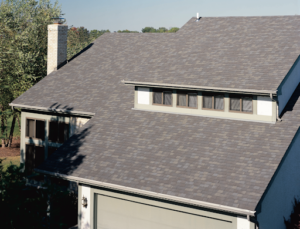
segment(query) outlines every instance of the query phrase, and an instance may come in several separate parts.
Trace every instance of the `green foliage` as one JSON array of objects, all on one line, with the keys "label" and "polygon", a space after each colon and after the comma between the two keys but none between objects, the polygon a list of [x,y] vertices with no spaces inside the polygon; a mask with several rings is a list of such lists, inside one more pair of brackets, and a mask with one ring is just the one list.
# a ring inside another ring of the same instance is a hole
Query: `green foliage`
[{"label": "green foliage", "polygon": [[[57,2],[53,5],[50,2],[50,0],[3,0],[0,5],[0,91],[0,121],[1,129],[6,125],[6,121],[11,114],[4,113],[9,107],[9,103],[15,98],[19,96],[27,90],[46,75],[47,71],[47,26],[54,21],[50,18],[62,16],[61,10]],[[17,111],[12,114],[16,115]]]},{"label": "green foliage", "polygon": [[[71,209],[74,218],[76,219],[77,215],[76,211],[77,207],[77,200],[75,194],[70,194],[67,190],[55,185],[46,185],[41,189],[26,185],[27,182],[21,166],[11,165],[4,171],[2,163],[2,159],[0,159],[0,213],[1,228],[11,229],[28,228],[36,229],[45,228],[68,228],[76,224],[76,220],[75,222],[69,219],[70,215],[69,214]],[[48,206],[50,202],[50,210]]]},{"label": "green foliage", "polygon": [[140,33],[137,31],[130,31],[126,29],[127,30],[119,30],[116,32],[121,33]]},{"label": "green foliage", "polygon": [[67,47],[68,45],[67,54],[67,58],[70,59],[79,52],[100,36],[107,32],[109,33],[111,31],[107,30],[102,30],[100,31],[96,30],[88,31],[86,28],[82,27],[77,28],[72,26],[71,26],[68,31],[68,36]]},{"label": "green foliage", "polygon": [[152,27],[146,27],[142,29],[142,33],[174,33],[178,31],[180,29],[176,27],[173,27],[168,30],[168,29],[164,27],[160,27],[157,29],[156,29]]}]

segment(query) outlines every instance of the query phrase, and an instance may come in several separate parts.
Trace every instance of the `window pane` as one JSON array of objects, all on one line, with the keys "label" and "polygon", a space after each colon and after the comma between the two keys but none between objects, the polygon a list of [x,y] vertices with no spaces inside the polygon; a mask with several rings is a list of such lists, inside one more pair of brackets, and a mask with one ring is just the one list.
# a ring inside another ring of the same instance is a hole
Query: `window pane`
[{"label": "window pane", "polygon": [[29,137],[34,138],[34,130],[35,120],[29,119],[27,119],[27,123],[26,136]]},{"label": "window pane", "polygon": [[240,98],[230,98],[230,110],[239,111],[240,111]]},{"label": "window pane", "polygon": [[44,121],[36,120],[36,138],[44,140],[45,132],[45,123]]},{"label": "window pane", "polygon": [[178,105],[181,106],[186,106],[186,94],[178,94]]},{"label": "window pane", "polygon": [[250,97],[244,97],[242,100],[242,111],[248,112],[252,112],[252,98]]},{"label": "window pane", "polygon": [[50,122],[49,123],[49,140],[53,142],[57,142],[58,140],[58,122],[52,121]]},{"label": "window pane", "polygon": [[220,95],[218,95],[214,97],[214,109],[220,110],[224,110],[224,96]]},{"label": "window pane", "polygon": [[163,93],[164,99],[164,104],[167,105],[172,105],[172,93],[170,92],[165,92]]},{"label": "window pane", "polygon": [[154,92],[153,101],[153,103],[160,104],[162,104],[162,93],[160,92]]},{"label": "window pane", "polygon": [[188,94],[188,97],[189,107],[197,107],[197,94],[193,94],[195,93],[191,94]]},{"label": "window pane", "polygon": [[203,108],[213,109],[212,108],[212,96],[203,96]]}]

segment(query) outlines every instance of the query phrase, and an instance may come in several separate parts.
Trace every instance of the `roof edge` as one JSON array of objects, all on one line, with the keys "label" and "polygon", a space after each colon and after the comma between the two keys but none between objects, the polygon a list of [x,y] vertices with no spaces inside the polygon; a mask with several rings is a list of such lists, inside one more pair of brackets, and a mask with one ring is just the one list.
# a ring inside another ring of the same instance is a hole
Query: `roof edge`
[{"label": "roof edge", "polygon": [[43,107],[33,106],[25,105],[10,103],[9,106],[14,107],[29,109],[36,110],[41,110],[45,111],[54,112],[70,114],[77,114],[89,116],[94,116],[95,114],[96,113],[88,112],[76,111],[72,110],[62,109],[56,109]]},{"label": "roof edge", "polygon": [[123,191],[129,193],[139,194],[141,195],[163,199],[191,205],[194,205],[211,209],[217,210],[234,213],[238,214],[243,215],[255,216],[255,211],[226,206],[224,205],[215,204],[203,201],[201,201],[185,198],[164,194],[133,188],[128,187],[109,183],[103,182],[72,176],[65,175],[63,174],[45,171],[46,170],[35,169],[36,172],[44,174],[58,177],[71,181],[79,182],[84,184],[93,185],[100,187],[113,189],[116,190]]},{"label": "roof edge", "polygon": [[193,90],[197,89],[205,91],[215,91],[222,92],[241,93],[251,94],[264,95],[268,95],[270,96],[271,94],[276,96],[277,94],[277,90],[265,90],[245,89],[225,88],[214,87],[200,86],[184,85],[174,84],[158,83],[146,82],[128,81],[122,80],[121,82],[125,84],[139,86],[159,87],[164,87],[176,89],[180,89]]}]

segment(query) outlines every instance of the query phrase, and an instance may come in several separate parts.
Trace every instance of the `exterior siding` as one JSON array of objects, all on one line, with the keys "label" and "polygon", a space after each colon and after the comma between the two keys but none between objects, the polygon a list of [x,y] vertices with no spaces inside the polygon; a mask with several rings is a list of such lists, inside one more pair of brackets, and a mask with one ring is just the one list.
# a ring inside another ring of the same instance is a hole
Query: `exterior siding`
[{"label": "exterior siding", "polygon": [[292,67],[287,75],[278,88],[278,93],[277,91],[278,99],[278,114],[281,115],[283,110],[300,82],[300,58],[299,56],[295,63]]},{"label": "exterior siding", "polygon": [[238,112],[233,112],[229,111],[230,99],[228,93],[224,93],[224,111],[220,111],[212,110],[202,109],[202,102],[203,98],[202,96],[202,92],[198,92],[198,109],[184,108],[180,108],[176,106],[177,97],[176,90],[173,90],[172,101],[173,101],[172,106],[152,105],[153,95],[152,89],[150,87],[149,105],[141,104],[138,103],[138,87],[135,87],[135,100],[134,109],[150,111],[170,113],[191,115],[208,117],[215,118],[219,118],[236,120],[251,121],[255,122],[276,123],[276,100],[270,100],[272,111],[271,116],[261,115],[257,115],[257,96],[253,96],[253,114]]},{"label": "exterior siding", "polygon": [[299,128],[289,148],[278,169],[268,187],[260,203],[257,208],[257,219],[259,223],[259,229],[285,229],[284,220],[284,216],[287,220],[292,212],[293,206],[293,200],[300,197],[300,153],[300,129]]},{"label": "exterior siding", "polygon": [[[69,137],[71,137],[74,133],[77,128],[79,128],[85,124],[89,119],[90,118],[75,117],[71,117],[64,115],[57,115],[44,113],[26,112],[22,111],[21,116],[21,134],[20,155],[21,155],[20,160],[21,163],[24,164],[26,159],[25,156],[25,152],[26,144],[32,144],[42,146],[46,147],[45,148],[45,159],[47,159],[48,155],[48,146],[57,148],[61,146],[63,144],[51,142],[48,141],[49,131],[49,121],[58,121],[62,122],[69,123]],[[36,139],[31,139],[25,136],[26,132],[26,119],[28,118],[39,119],[45,120],[45,137],[44,141],[43,141]]]}]

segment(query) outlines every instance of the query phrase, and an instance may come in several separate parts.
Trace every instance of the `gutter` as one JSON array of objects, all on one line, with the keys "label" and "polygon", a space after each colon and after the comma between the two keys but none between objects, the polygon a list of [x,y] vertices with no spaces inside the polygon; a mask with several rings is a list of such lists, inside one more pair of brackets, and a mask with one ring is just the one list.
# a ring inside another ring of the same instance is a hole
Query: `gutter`
[{"label": "gutter", "polygon": [[108,188],[129,193],[138,194],[146,196],[153,197],[160,199],[168,200],[186,204],[200,206],[198,207],[203,207],[211,209],[234,213],[241,215],[246,215],[249,219],[249,216],[255,216],[255,211],[251,211],[249,210],[231,207],[223,205],[215,204],[203,201],[199,201],[191,199],[173,196],[165,194],[154,192],[142,190],[141,189],[131,188],[124,186],[103,182],[72,176],[65,175],[57,173],[45,171],[39,169],[35,169],[36,172],[44,174],[58,177],[66,180],[83,183],[83,184],[92,185],[99,187]]},{"label": "gutter", "polygon": [[122,80],[121,82],[128,85],[142,86],[157,87],[162,87],[176,89],[196,90],[195,89],[206,91],[212,91],[227,92],[249,94],[266,95],[270,96],[271,95],[277,95],[277,90],[265,90],[245,89],[226,88],[212,87],[202,86],[182,85],[175,84],[157,83],[146,82],[128,81]]},{"label": "gutter", "polygon": [[14,108],[15,107],[28,109],[37,110],[43,110],[51,112],[56,112],[70,114],[77,114],[89,116],[94,116],[95,114],[96,113],[88,112],[77,111],[61,109],[57,109],[42,107],[33,106],[23,105],[11,103],[8,105],[11,106],[13,110]]}]

